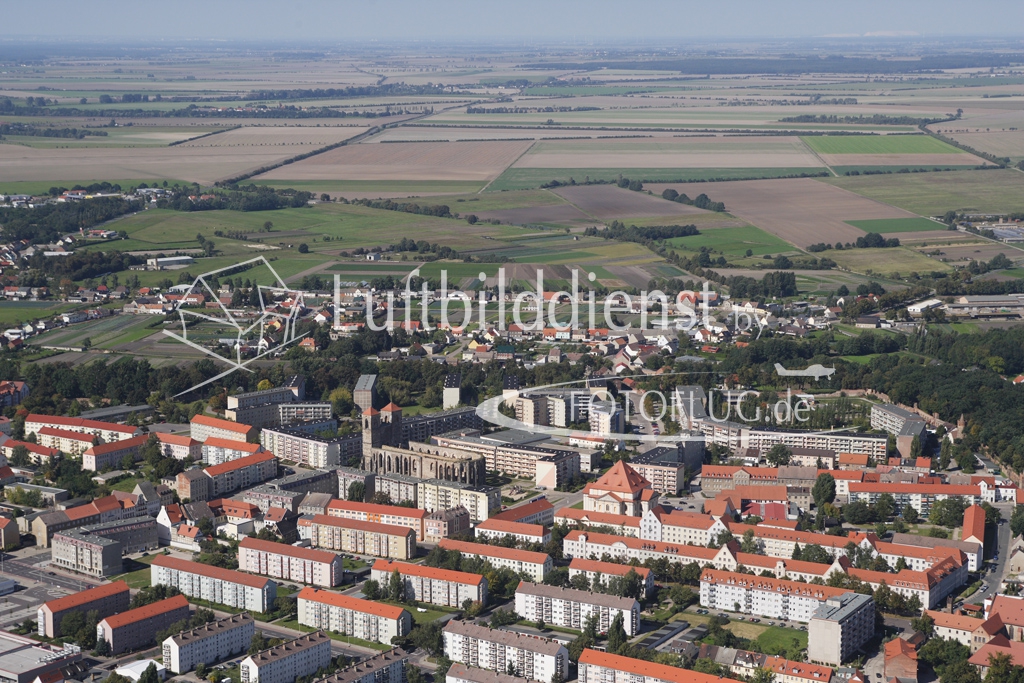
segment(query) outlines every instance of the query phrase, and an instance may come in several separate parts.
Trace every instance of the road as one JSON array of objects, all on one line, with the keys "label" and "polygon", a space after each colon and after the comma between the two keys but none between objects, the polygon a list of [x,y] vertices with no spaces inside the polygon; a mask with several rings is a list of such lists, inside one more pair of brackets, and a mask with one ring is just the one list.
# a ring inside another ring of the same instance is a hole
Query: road
[{"label": "road", "polygon": [[[976,593],[968,598],[971,603],[983,604],[984,600],[993,597],[999,589],[1008,572],[1009,549],[1011,537],[1009,518],[1015,505],[1011,502],[1004,502],[993,505],[1000,511],[1002,518],[997,528],[997,544],[996,549],[999,559],[994,561],[995,571],[990,573],[984,571],[981,575],[983,582],[988,585],[987,589]],[[986,549],[986,555],[989,559],[995,555],[991,549]]]}]

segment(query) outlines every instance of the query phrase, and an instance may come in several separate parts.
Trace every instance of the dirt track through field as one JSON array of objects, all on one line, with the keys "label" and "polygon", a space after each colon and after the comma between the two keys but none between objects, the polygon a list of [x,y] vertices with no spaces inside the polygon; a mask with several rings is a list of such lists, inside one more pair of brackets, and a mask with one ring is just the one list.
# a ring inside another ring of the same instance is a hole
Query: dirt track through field
[{"label": "dirt track through field", "polygon": [[812,179],[792,179],[740,181],[715,183],[667,184],[649,185],[656,194],[669,187],[693,197],[705,192],[713,201],[724,202],[728,212],[801,248],[817,243],[852,242],[866,233],[843,221],[891,218],[912,218],[914,214],[844,190],[837,192],[835,187]]}]

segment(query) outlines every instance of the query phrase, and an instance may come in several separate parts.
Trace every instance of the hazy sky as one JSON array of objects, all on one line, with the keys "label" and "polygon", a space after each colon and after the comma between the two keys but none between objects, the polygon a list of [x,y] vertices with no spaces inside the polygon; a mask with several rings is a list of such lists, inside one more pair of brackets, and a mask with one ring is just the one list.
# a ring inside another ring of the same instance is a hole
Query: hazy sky
[{"label": "hazy sky", "polygon": [[155,38],[189,38],[237,40],[326,41],[409,39],[467,41],[489,38],[532,39],[550,42],[616,38],[626,40],[677,38],[699,39],[764,37],[779,38],[836,35],[913,34],[925,36],[1024,36],[1024,7],[1019,0],[705,0],[361,0],[176,0],[169,2],[150,0],[94,0],[88,3],[66,0],[0,0],[0,38],[56,37],[119,38],[129,42]]}]

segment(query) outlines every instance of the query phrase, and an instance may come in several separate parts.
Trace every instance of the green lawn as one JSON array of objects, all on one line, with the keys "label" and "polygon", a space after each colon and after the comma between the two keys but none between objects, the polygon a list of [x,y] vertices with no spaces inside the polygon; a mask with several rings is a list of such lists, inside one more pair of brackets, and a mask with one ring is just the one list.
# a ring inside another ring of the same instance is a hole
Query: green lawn
[{"label": "green lawn", "polygon": [[810,136],[801,138],[811,149],[820,154],[938,154],[961,153],[963,151],[928,135],[920,135],[834,135]]},{"label": "green lawn", "polygon": [[769,626],[764,632],[757,636],[756,641],[764,654],[776,654],[785,656],[787,652],[798,649],[802,650],[807,648],[808,642],[808,632],[799,630],[775,626]]},{"label": "green lawn", "polygon": [[131,570],[122,574],[110,577],[111,580],[124,580],[130,588],[139,589],[150,586],[151,570],[149,566],[157,554],[151,554],[145,557],[134,559],[125,559],[124,564],[125,568]]},{"label": "green lawn", "polygon": [[113,490],[129,493],[131,493],[139,483],[140,479],[133,477],[128,477],[117,482],[109,487]]},{"label": "green lawn", "polygon": [[631,179],[637,179],[647,182],[676,182],[776,178],[803,174],[814,175],[825,173],[824,169],[812,167],[784,168],[580,168],[562,168],[558,169],[513,167],[508,169],[487,187],[488,192],[537,188],[553,179],[567,184],[572,179],[582,184],[588,177],[592,180],[615,181],[620,174]]},{"label": "green lawn", "polygon": [[920,217],[907,218],[879,219],[844,221],[848,224],[870,233],[893,233],[946,230],[948,226],[929,219]]},{"label": "green lawn", "polygon": [[[394,646],[369,641],[349,636],[345,636],[329,631],[325,631],[332,639],[353,645],[357,645],[373,649],[379,651],[390,651]],[[317,629],[300,624],[295,620],[283,620],[275,623],[279,626],[305,632],[315,632]]]},{"label": "green lawn", "polygon": [[707,247],[729,255],[742,256],[749,248],[756,257],[766,254],[799,253],[792,245],[769,233],[753,226],[740,227],[715,228],[702,230],[698,235],[674,238],[665,241],[673,246],[696,252],[702,247]]}]

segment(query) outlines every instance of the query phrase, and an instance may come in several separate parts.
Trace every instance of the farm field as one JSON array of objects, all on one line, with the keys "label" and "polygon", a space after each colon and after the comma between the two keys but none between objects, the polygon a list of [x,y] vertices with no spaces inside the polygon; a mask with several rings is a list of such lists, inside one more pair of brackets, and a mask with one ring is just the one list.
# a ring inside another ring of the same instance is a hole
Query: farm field
[{"label": "farm field", "polygon": [[496,177],[532,145],[532,141],[515,141],[489,142],[461,142],[366,144],[352,145],[329,151],[259,176],[262,181],[283,178],[298,180],[374,180],[485,181]]},{"label": "farm field", "polygon": [[659,195],[667,186],[693,197],[705,192],[713,201],[723,201],[728,212],[800,248],[820,242],[851,242],[864,235],[863,231],[847,223],[851,219],[914,218],[909,212],[847,192],[839,191],[829,185],[813,179],[785,179],[691,184],[654,184],[647,188]]},{"label": "farm field", "polygon": [[894,248],[874,249],[856,249],[834,250],[828,252],[828,257],[834,260],[840,267],[863,273],[875,273],[889,275],[896,273],[903,275],[913,272],[926,273],[934,271],[951,271],[952,267],[903,246]]},{"label": "farm field", "polygon": [[539,141],[515,163],[514,168],[619,168],[624,169],[667,168],[704,169],[822,167],[821,163],[797,137],[716,137],[692,137]]},{"label": "farm field", "polygon": [[945,226],[932,220],[921,217],[909,218],[881,219],[846,221],[851,225],[866,232],[883,234],[894,233],[928,232],[942,230]]},{"label": "farm field", "polygon": [[35,320],[54,317],[82,306],[78,304],[70,304],[47,301],[4,301],[0,306],[0,325],[10,326]]},{"label": "farm field", "polygon": [[[266,146],[295,147],[309,146],[313,148],[328,146],[351,138],[367,131],[367,126],[292,126],[243,127],[206,137],[182,143],[181,147],[192,149],[232,147]],[[296,150],[293,154],[300,154],[303,150]]]},{"label": "farm field", "polygon": [[732,256],[744,256],[747,250],[751,250],[754,256],[761,256],[765,254],[791,254],[797,252],[792,245],[771,234],[753,226],[708,229],[695,236],[674,238],[665,241],[673,246],[690,251],[699,251],[702,246]]},{"label": "farm field", "polygon": [[1003,213],[1024,211],[1024,173],[1013,169],[994,169],[950,172],[831,178],[825,179],[821,183],[840,187],[863,196],[924,216],[938,216],[950,210],[958,211]]},{"label": "farm field", "polygon": [[510,168],[486,188],[488,192],[537,188],[554,180],[567,185],[573,182],[585,182],[588,178],[592,181],[613,182],[621,175],[648,183],[759,179],[766,178],[782,178],[798,176],[828,175],[828,171],[819,166],[811,167],[745,168],[599,168]]},{"label": "farm field", "polygon": [[[1003,254],[1008,258],[1015,261],[1024,260],[1024,252],[1014,245],[987,242],[980,244],[952,245],[930,245],[922,247],[918,247],[918,251],[936,259],[941,259],[951,263],[963,262],[972,260],[987,261],[999,254]],[[1012,269],[998,271],[998,274],[1019,277]],[[938,254],[933,255],[937,250]]]},{"label": "farm field", "polygon": [[608,221],[631,217],[662,217],[675,223],[681,222],[685,224],[686,217],[693,215],[700,215],[708,212],[692,206],[666,200],[660,197],[629,190],[612,185],[557,187],[553,192],[564,199],[584,213],[599,221]]},{"label": "farm field", "polygon": [[953,133],[948,135],[958,142],[980,151],[1000,157],[1010,157],[1014,162],[1024,159],[1024,130],[1006,131],[1000,131],[969,133]]},{"label": "farm field", "polygon": [[417,180],[297,180],[288,178],[270,179],[253,179],[254,184],[282,188],[289,188],[308,191],[317,194],[326,193],[335,199],[343,197],[349,199],[403,198],[413,196],[423,197],[456,193],[476,192],[484,187],[485,181]]},{"label": "farm field", "polygon": [[159,147],[186,140],[218,130],[217,126],[190,127],[180,126],[161,126],[133,127],[105,128],[105,136],[90,135],[81,139],[69,138],[55,138],[9,135],[5,136],[5,143],[40,148],[59,148],[107,147]]},{"label": "farm field", "polygon": [[921,134],[921,135],[853,136],[809,136],[801,138],[811,149],[820,154],[842,155],[849,154],[948,154],[964,152],[933,137]]}]

